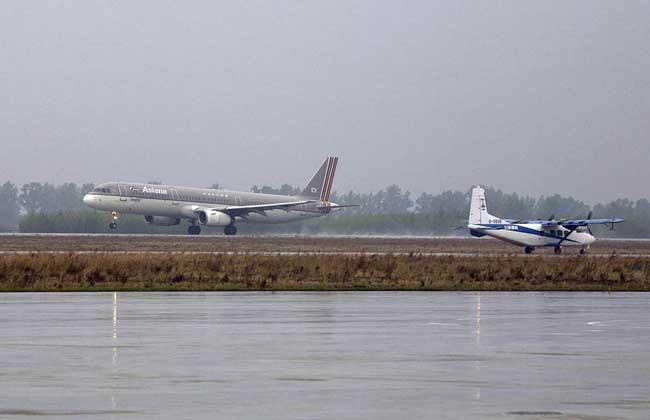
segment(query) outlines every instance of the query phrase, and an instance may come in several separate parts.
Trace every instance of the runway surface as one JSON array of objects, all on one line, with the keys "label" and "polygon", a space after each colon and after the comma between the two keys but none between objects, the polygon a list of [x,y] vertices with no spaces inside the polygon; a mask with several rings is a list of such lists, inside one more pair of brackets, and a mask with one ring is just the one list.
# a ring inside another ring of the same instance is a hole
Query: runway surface
[{"label": "runway surface", "polygon": [[28,251],[0,251],[0,255],[89,255],[244,255],[277,256],[320,256],[335,255],[355,257],[364,256],[413,256],[428,257],[491,258],[506,257],[529,258],[569,258],[578,256],[582,258],[650,258],[650,254],[594,254],[590,253],[578,255],[574,253],[561,255],[553,255],[549,254],[537,255],[493,253],[445,252],[420,252],[416,253],[410,252],[348,252],[344,251],[320,252],[280,251],[276,252],[266,251],[253,251],[249,252],[243,251],[234,252],[222,251],[108,251],[43,251],[32,250]]},{"label": "runway surface", "polygon": [[[249,253],[287,255],[307,254],[330,255],[388,255],[471,256],[524,255],[522,249],[493,239],[425,237],[368,237],[240,236],[233,237],[215,236],[117,235],[0,235],[0,254],[23,253],[61,252],[70,253],[164,253],[168,252],[201,254],[220,253]],[[589,254],[593,257],[610,257],[616,255],[625,255],[637,257],[650,256],[650,241],[626,240],[603,240],[595,243],[591,248]],[[574,256],[578,254],[579,247],[565,247],[563,255]],[[533,255],[554,255],[551,248],[538,248]]]}]

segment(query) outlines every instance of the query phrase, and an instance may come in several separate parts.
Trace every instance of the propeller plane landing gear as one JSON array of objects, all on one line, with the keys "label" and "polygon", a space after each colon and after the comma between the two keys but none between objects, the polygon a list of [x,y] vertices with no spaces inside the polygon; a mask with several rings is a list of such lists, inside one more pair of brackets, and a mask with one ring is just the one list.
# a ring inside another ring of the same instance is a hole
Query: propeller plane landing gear
[{"label": "propeller plane landing gear", "polygon": [[117,222],[119,218],[119,214],[115,211],[112,211],[111,214],[112,220],[109,224],[109,229],[114,230],[118,228]]},{"label": "propeller plane landing gear", "polygon": [[237,232],[237,228],[233,225],[229,225],[224,228],[224,234],[230,236],[235,235]]},{"label": "propeller plane landing gear", "polygon": [[557,255],[561,255],[562,251],[562,247],[560,246],[558,246],[554,248],[554,253]]},{"label": "propeller plane landing gear", "polygon": [[524,250],[525,254],[532,254],[535,249],[536,248],[528,246],[527,248],[526,246]]}]

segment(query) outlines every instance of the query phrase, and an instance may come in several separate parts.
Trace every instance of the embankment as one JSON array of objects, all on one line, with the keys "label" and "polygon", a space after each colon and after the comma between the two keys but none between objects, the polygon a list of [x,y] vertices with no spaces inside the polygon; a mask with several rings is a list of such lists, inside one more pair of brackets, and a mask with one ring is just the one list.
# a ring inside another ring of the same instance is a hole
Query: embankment
[{"label": "embankment", "polygon": [[650,259],[642,257],[568,257],[538,256],[527,258],[516,256],[443,256],[417,255],[312,255],[200,254],[53,254],[0,255],[0,291],[44,291],[203,290],[207,291],[232,290],[313,290],[334,291],[357,290],[475,290],[516,291],[650,291]]}]

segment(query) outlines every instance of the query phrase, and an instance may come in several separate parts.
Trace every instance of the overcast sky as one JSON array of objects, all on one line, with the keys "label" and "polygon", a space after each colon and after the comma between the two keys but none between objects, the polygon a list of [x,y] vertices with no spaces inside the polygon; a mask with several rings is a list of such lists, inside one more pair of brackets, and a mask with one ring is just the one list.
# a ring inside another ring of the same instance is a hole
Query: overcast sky
[{"label": "overcast sky", "polygon": [[528,194],[570,194],[591,203],[621,197],[650,197],[650,1],[637,1],[323,1],[40,1],[6,0],[0,10],[0,181],[91,181],[160,179],[168,183],[203,186],[218,182],[232,189],[247,189],[254,184],[304,184],[328,153],[342,157],[334,190],[373,191],[395,182],[415,193],[467,188],[479,183]]}]

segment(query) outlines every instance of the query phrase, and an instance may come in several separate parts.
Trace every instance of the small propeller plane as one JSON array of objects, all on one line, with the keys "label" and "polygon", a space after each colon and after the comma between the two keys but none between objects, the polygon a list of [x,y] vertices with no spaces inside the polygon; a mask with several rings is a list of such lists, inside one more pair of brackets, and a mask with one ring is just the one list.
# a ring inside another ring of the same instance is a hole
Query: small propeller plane
[{"label": "small propeller plane", "polygon": [[554,214],[547,220],[525,220],[503,219],[493,216],[488,213],[484,189],[478,186],[472,189],[470,210],[467,228],[472,236],[477,237],[489,236],[524,248],[525,254],[530,254],[538,247],[553,247],[556,255],[561,254],[563,246],[570,246],[581,247],[580,251],[582,255],[596,239],[589,226],[599,224],[610,225],[610,229],[614,230],[614,225],[625,220],[620,218],[598,219],[591,219],[592,212],[590,212],[586,219],[567,219],[555,220]]}]

